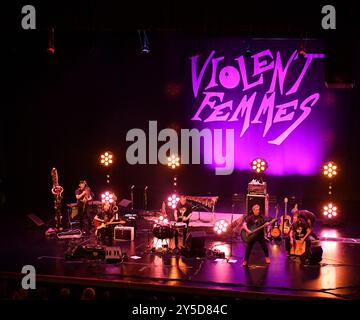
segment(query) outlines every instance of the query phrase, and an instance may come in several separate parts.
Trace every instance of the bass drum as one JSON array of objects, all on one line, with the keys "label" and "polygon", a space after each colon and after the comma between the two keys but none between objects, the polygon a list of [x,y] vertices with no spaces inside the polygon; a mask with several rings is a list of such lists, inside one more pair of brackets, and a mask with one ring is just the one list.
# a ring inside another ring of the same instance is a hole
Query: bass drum
[{"label": "bass drum", "polygon": [[153,228],[153,235],[158,239],[169,239],[173,237],[173,231],[170,226],[158,225]]}]

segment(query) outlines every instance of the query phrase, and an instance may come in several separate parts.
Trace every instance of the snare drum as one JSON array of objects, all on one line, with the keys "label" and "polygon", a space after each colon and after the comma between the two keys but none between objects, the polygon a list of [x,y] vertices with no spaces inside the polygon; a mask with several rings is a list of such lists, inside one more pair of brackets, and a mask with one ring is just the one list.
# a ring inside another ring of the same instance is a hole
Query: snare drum
[{"label": "snare drum", "polygon": [[153,235],[157,238],[162,240],[163,239],[169,239],[173,237],[173,231],[170,227],[169,225],[156,225],[153,229]]}]

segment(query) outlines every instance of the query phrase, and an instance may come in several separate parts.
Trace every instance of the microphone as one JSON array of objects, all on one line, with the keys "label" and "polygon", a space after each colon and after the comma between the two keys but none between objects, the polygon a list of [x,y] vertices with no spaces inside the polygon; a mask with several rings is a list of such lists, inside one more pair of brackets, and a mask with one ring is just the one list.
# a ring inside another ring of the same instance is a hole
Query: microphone
[{"label": "microphone", "polygon": [[134,189],[135,185],[133,185],[132,184],[131,189]]},{"label": "microphone", "polygon": [[148,186],[146,186],[144,190],[147,190],[148,188]]}]

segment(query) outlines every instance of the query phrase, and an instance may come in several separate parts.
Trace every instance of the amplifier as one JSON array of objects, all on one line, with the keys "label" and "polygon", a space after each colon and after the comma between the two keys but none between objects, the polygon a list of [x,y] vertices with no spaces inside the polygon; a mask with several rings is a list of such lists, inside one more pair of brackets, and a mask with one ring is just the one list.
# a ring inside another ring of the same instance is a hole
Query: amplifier
[{"label": "amplifier", "polygon": [[128,226],[116,226],[114,229],[114,240],[125,241],[133,241],[135,236],[134,231],[134,227]]},{"label": "amplifier", "polygon": [[267,188],[266,182],[261,183],[253,180],[248,185],[248,194],[255,194],[262,195],[266,195],[267,191],[266,192]]},{"label": "amplifier", "polygon": [[246,199],[246,214],[251,214],[252,212],[252,206],[256,204],[260,206],[260,214],[262,214],[266,216],[267,218],[269,215],[269,203],[268,198],[270,198],[266,195],[263,195],[247,194]]},{"label": "amplifier", "polygon": [[105,258],[105,251],[104,247],[95,245],[76,245],[78,246],[70,247],[65,254],[65,258],[68,260],[80,259],[93,260],[104,260]]}]

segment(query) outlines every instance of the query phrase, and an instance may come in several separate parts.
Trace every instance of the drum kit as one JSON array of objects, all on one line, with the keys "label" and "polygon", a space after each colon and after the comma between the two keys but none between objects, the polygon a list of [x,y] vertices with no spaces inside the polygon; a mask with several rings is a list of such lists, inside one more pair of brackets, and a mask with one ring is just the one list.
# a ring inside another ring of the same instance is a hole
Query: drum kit
[{"label": "drum kit", "polygon": [[160,215],[160,216],[145,217],[145,221],[146,220],[153,223],[152,234],[157,239],[154,245],[153,249],[157,249],[159,242],[161,242],[162,247],[169,248],[169,244],[170,240],[174,237],[175,233],[187,227],[187,224],[183,222],[178,222],[170,221],[164,216]]}]

